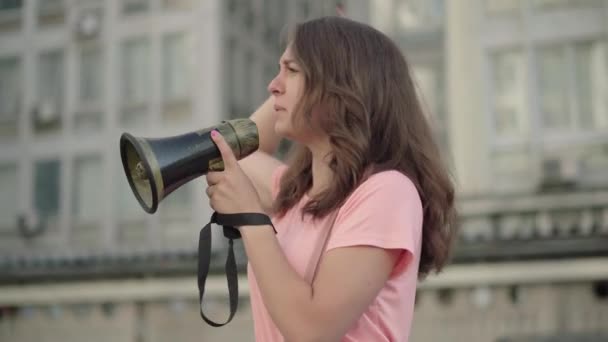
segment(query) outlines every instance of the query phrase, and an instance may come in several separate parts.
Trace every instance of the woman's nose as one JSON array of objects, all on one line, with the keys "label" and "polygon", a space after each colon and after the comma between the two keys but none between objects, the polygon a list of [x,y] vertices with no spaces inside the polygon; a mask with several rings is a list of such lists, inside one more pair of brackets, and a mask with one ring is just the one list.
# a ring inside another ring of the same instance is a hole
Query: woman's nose
[{"label": "woman's nose", "polygon": [[284,92],[284,87],[280,79],[280,74],[276,76],[271,80],[268,86],[268,89],[269,93],[276,96]]}]

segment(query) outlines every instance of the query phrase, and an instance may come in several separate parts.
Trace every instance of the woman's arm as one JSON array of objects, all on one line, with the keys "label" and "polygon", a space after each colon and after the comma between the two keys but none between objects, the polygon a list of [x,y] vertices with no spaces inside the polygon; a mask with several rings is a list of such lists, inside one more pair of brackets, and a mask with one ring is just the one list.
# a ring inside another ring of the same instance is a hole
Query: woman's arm
[{"label": "woman's arm", "polygon": [[[333,341],[342,337],[372,302],[386,282],[402,250],[413,251],[415,230],[411,220],[421,215],[412,215],[411,201],[404,201],[402,187],[390,182],[371,182],[359,193],[358,198],[366,200],[354,200],[350,205],[344,204],[341,208],[345,214],[344,218],[336,220],[328,246],[329,251],[323,256],[314,284],[308,284],[291,266],[281,248],[271,226],[244,226],[239,228],[243,239],[249,262],[252,267],[266,307],[273,320],[285,338],[290,341]],[[238,163],[231,149],[220,134],[214,131],[210,135],[220,150],[224,163],[224,172],[209,172],[206,177],[209,185],[206,192],[210,199],[211,208],[220,213],[254,213],[263,211],[257,191]]]},{"label": "woman's arm", "polygon": [[259,150],[238,162],[240,166],[253,183],[255,188],[258,193],[265,211],[268,212],[272,206],[272,181],[271,177],[275,169],[283,163],[272,156],[277,149],[281,139],[274,131],[275,115],[272,99],[269,97],[250,117],[257,125],[259,136]]},{"label": "woman's arm", "polygon": [[342,337],[370,305],[386,282],[401,252],[397,249],[385,249],[368,246],[357,246],[332,249],[326,253],[321,262],[314,282],[312,286],[299,276],[289,264],[278,243],[270,226],[264,227],[254,226],[240,228],[249,262],[255,275],[265,306],[273,320],[287,341],[337,341]]}]

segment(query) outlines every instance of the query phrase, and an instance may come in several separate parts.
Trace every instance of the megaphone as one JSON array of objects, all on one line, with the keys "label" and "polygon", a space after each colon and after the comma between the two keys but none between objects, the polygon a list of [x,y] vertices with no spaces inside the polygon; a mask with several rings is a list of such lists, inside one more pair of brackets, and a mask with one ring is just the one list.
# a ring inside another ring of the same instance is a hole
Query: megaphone
[{"label": "megaphone", "polygon": [[146,212],[151,214],[156,212],[159,203],[171,193],[184,184],[210,171],[222,171],[224,167],[219,150],[211,138],[210,134],[213,129],[219,131],[232,149],[236,158],[241,159],[256,151],[259,146],[259,137],[256,124],[248,118],[224,121],[219,125],[180,135],[162,138],[146,138],[136,137],[126,132],[121,135],[120,142],[120,151],[123,167],[130,186],[139,203]]}]

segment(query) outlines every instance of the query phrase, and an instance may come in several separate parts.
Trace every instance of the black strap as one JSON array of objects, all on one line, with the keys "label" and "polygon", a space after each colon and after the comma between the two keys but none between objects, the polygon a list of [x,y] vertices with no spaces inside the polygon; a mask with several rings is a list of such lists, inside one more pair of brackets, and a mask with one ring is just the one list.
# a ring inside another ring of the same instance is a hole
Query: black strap
[{"label": "black strap", "polygon": [[[241,237],[240,232],[234,227],[254,225],[271,225],[276,235],[276,231],[270,219],[267,215],[259,213],[249,213],[225,214],[213,213],[209,223],[201,229],[199,236],[198,257],[198,280],[200,311],[202,319],[211,326],[220,327],[230,322],[235,315],[238,305],[238,277],[234,252],[233,247],[233,240]],[[212,224],[222,225],[224,236],[229,239],[228,253],[225,266],[226,277],[228,285],[230,313],[230,315],[225,323],[217,323],[206,317],[203,311],[203,299],[205,288],[206,279],[209,271],[211,256],[211,242],[212,238],[211,229]]]}]

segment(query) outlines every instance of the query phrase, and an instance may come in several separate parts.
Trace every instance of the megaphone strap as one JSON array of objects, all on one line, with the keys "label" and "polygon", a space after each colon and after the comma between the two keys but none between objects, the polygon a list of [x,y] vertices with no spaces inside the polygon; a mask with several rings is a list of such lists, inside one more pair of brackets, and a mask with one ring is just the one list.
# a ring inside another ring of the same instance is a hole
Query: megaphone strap
[{"label": "megaphone strap", "polygon": [[[241,237],[240,232],[234,227],[238,226],[261,225],[271,225],[276,232],[269,217],[267,215],[259,213],[248,213],[226,214],[213,213],[209,223],[202,228],[199,235],[198,256],[198,281],[200,312],[202,319],[211,326],[218,327],[223,326],[231,321],[235,314],[238,306],[238,277],[234,252],[233,247],[233,240]],[[230,314],[225,323],[218,323],[213,321],[206,316],[203,311],[203,299],[205,288],[206,279],[209,271],[211,256],[211,243],[212,239],[211,226],[213,224],[223,225],[224,236],[229,239],[228,253],[225,266],[226,277],[228,286],[229,298]]]}]

